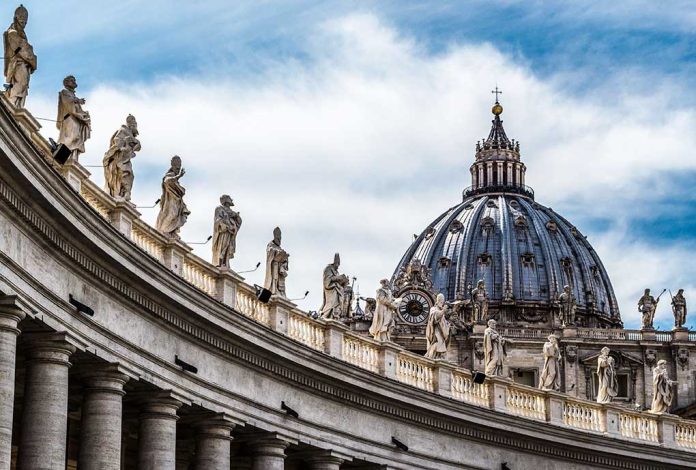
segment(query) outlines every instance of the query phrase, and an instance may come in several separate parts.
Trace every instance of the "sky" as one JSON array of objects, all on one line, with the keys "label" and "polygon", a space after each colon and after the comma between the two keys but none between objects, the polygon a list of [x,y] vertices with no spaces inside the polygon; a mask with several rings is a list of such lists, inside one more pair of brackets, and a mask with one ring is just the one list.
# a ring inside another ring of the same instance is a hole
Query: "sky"
[{"label": "sky", "polygon": [[[244,272],[263,260],[274,226],[283,228],[283,245],[291,253],[288,293],[292,299],[310,293],[298,306],[314,311],[321,305],[321,270],[340,252],[343,272],[356,277],[361,295],[373,295],[379,279],[390,276],[414,236],[448,208],[460,202],[477,141],[489,133],[492,88],[500,86],[507,135],[520,141],[528,179],[539,203],[549,206],[573,222],[597,249],[613,282],[626,328],[640,327],[637,300],[646,286],[655,290],[684,288],[688,300],[696,292],[696,102],[696,9],[686,1],[562,2],[522,1],[324,1],[55,1],[24,1],[30,13],[27,34],[38,56],[39,68],[32,78],[27,107],[35,116],[55,119],[56,95],[66,74],[75,75],[92,117],[93,133],[80,163],[99,165],[111,135],[131,112],[138,119],[142,149],[135,159],[134,203],[153,205],[172,154],[180,155],[188,174],[182,179],[191,216],[180,234],[185,242],[204,241],[212,232],[212,214],[221,194],[230,193],[243,219],[232,269]],[[671,329],[672,316],[667,299],[657,307],[656,327]],[[0,15],[9,25],[15,4],[0,4]],[[263,268],[245,275],[250,283],[263,283]],[[57,138],[55,124],[44,120],[43,135]],[[154,223],[157,209],[140,209],[146,222]],[[211,245],[196,245],[196,253],[209,260]],[[101,169],[92,167],[92,179],[103,184]]]}]

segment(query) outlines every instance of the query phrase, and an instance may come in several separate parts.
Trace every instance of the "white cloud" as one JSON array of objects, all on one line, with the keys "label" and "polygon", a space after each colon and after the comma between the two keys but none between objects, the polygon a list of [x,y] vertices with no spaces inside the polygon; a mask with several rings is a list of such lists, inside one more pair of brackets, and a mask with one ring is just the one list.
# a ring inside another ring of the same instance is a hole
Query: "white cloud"
[{"label": "white cloud", "polygon": [[[229,77],[222,68],[215,78],[167,78],[153,84],[124,87],[105,83],[89,93],[86,107],[92,114],[94,130],[82,163],[99,163],[111,134],[130,112],[138,118],[143,148],[135,161],[136,175],[134,201],[145,206],[158,198],[160,179],[172,154],[181,155],[188,173],[183,180],[192,214],[181,236],[188,241],[204,240],[211,230],[212,211],[221,193],[231,193],[244,220],[233,265],[238,270],[248,269],[264,258],[264,249],[276,224],[284,228],[284,244],[291,254],[290,294],[298,297],[308,288],[312,294],[302,306],[312,309],[319,307],[321,270],[340,251],[345,272],[358,276],[362,292],[371,294],[382,277],[389,276],[412,239],[436,216],[460,200],[461,191],[468,183],[475,141],[488,134],[490,123],[491,89],[497,82],[503,89],[504,121],[509,136],[522,141],[523,158],[528,167],[528,182],[536,189],[539,202],[559,210],[581,198],[589,210],[618,215],[618,221],[636,212],[634,201],[653,197],[646,187],[657,170],[696,170],[696,158],[683,158],[696,147],[696,119],[693,110],[675,109],[664,99],[665,87],[655,96],[636,96],[625,90],[619,99],[606,102],[603,89],[580,97],[568,96],[554,85],[554,77],[542,80],[526,67],[488,45],[453,44],[447,51],[433,55],[371,14],[345,16],[311,32],[306,62],[291,60],[273,63],[256,79]],[[632,296],[646,285],[674,285],[680,257],[689,255],[677,246],[656,253],[667,270],[644,269],[640,278],[633,275],[633,259],[615,256],[617,251],[636,254],[645,248],[639,243],[626,244],[618,235],[604,234],[597,250],[605,256],[625,317],[632,308]],[[29,105],[35,115],[54,116],[54,97],[31,97]],[[145,220],[155,222],[155,210],[143,210]],[[264,274],[258,270],[248,280],[260,283]],[[202,257],[209,258],[208,246],[195,248]],[[94,180],[104,181],[99,171],[94,171]],[[57,134],[47,127],[47,136]]]}]

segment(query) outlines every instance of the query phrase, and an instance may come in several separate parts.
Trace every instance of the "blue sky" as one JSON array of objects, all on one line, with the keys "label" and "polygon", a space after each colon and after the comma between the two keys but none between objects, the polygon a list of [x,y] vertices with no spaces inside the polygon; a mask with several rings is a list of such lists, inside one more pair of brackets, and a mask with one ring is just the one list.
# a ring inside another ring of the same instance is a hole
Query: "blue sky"
[{"label": "blue sky", "polygon": [[[312,292],[302,307],[318,308],[320,270],[340,250],[346,271],[358,276],[363,292],[371,293],[380,277],[389,276],[412,237],[458,199],[467,181],[474,143],[489,131],[491,90],[497,83],[503,90],[504,120],[509,135],[520,140],[530,182],[540,203],[551,206],[579,226],[601,254],[617,291],[626,325],[638,326],[634,303],[644,287],[696,290],[695,256],[696,104],[696,10],[685,2],[542,2],[538,1],[404,2],[111,1],[26,1],[31,15],[27,33],[39,57],[39,71],[33,76],[28,108],[36,115],[52,118],[63,75],[76,74],[95,125],[83,162],[100,162],[108,137],[130,111],[140,120],[143,148],[136,162],[136,196],[144,204],[157,198],[159,180],[171,153],[181,154],[188,171],[185,183],[193,213],[182,234],[185,240],[205,239],[210,230],[210,214],[220,192],[231,192],[244,218],[235,268],[242,270],[260,260],[273,227],[281,224],[292,257],[291,292]],[[662,305],[656,318],[663,329],[671,325],[669,307]],[[9,25],[14,6],[3,2],[0,13]],[[252,273],[248,280],[258,283],[263,273]],[[157,215],[142,210],[147,221]],[[208,258],[207,246],[196,251]]]}]

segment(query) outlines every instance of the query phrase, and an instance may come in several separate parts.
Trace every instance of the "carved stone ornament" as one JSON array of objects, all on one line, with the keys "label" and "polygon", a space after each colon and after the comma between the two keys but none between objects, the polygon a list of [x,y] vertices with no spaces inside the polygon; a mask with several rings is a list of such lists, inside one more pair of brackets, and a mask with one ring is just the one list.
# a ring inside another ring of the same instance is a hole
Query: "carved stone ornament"
[{"label": "carved stone ornament", "polygon": [[545,225],[548,231],[553,233],[557,232],[558,228],[558,227],[555,221],[551,220],[549,220]]},{"label": "carved stone ornament", "polygon": [[644,359],[646,364],[651,367],[656,363],[657,355],[657,351],[654,349],[646,349],[645,353],[645,357]]},{"label": "carved stone ornament", "polygon": [[485,355],[483,347],[483,342],[481,341],[477,341],[474,346],[474,354],[477,360],[481,361],[484,359]]},{"label": "carved stone ornament", "polygon": [[435,235],[436,231],[437,230],[433,227],[429,227],[426,231],[425,236],[425,240],[429,240],[430,239]]},{"label": "carved stone ornament", "polygon": [[514,220],[515,226],[519,228],[525,228],[528,226],[528,222],[526,216],[522,214],[516,214]]},{"label": "carved stone ornament", "polygon": [[534,267],[534,263],[535,257],[533,253],[528,252],[521,255],[521,259],[523,266],[528,268],[532,268]]},{"label": "carved stone ornament", "polygon": [[578,350],[577,346],[573,345],[567,345],[565,349],[565,356],[566,362],[572,364],[576,362],[577,358],[577,350]]},{"label": "carved stone ornament", "polygon": [[438,264],[442,267],[446,267],[450,266],[451,260],[451,259],[445,256],[443,256],[438,260]]},{"label": "carved stone ornament", "polygon": [[401,291],[407,288],[419,288],[428,291],[432,290],[432,286],[433,286],[431,269],[425,265],[417,258],[411,261],[408,265],[402,267],[394,282],[394,285],[397,291]]},{"label": "carved stone ornament", "polygon": [[679,348],[677,351],[677,361],[680,366],[681,366],[682,370],[684,370],[688,367],[689,361],[689,350],[685,348]]},{"label": "carved stone ornament", "polygon": [[457,220],[455,220],[450,224],[449,231],[452,233],[458,233],[462,231],[464,227],[464,226],[461,221]]},{"label": "carved stone ornament", "polygon": [[478,264],[481,265],[489,265],[491,262],[492,257],[489,253],[483,252],[485,253],[481,253],[478,257]]}]

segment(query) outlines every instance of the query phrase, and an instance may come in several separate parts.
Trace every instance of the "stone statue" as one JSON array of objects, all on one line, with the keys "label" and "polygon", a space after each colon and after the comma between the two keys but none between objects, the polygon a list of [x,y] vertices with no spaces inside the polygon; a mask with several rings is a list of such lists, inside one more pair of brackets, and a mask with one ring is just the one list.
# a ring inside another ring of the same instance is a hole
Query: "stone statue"
[{"label": "stone statue", "polygon": [[562,327],[570,326],[574,325],[577,305],[576,300],[569,285],[565,285],[561,294],[559,295],[558,300],[560,304],[560,318]]},{"label": "stone statue", "polygon": [[63,82],[64,88],[59,94],[57,121],[57,127],[59,130],[58,144],[63,144],[71,151],[70,160],[77,162],[79,154],[85,152],[85,142],[90,138],[91,132],[91,119],[89,113],[81,108],[86,100],[76,97],[75,92],[77,84],[75,77],[71,75],[64,78]]},{"label": "stone statue", "polygon": [[650,410],[651,413],[668,413],[673,399],[673,395],[672,386],[676,385],[677,382],[669,379],[668,373],[665,360],[659,360],[655,368],[653,368],[653,398]]},{"label": "stone statue", "polygon": [[483,280],[479,280],[476,287],[471,292],[473,311],[473,322],[480,323],[486,321],[488,316],[489,299],[485,288],[485,284]]},{"label": "stone statue", "polygon": [[543,345],[544,365],[540,377],[538,389],[547,390],[560,391],[560,371],[559,367],[560,357],[560,349],[558,343],[558,338],[553,334],[548,336],[548,341]]},{"label": "stone statue", "polygon": [[126,124],[121,126],[119,130],[115,132],[111,138],[110,146],[104,156],[103,161],[106,191],[114,198],[130,201],[134,178],[133,170],[131,161],[135,156],[135,152],[141,150],[141,145],[137,137],[139,135],[137,127],[137,122],[134,116],[130,115],[126,118]]},{"label": "stone statue", "polygon": [[653,329],[653,322],[656,309],[657,305],[659,301],[659,296],[656,300],[650,293],[650,289],[645,289],[644,294],[639,300],[638,305],[638,309],[642,316],[642,329]]},{"label": "stone statue", "polygon": [[341,309],[341,313],[340,317],[348,319],[354,317],[353,303],[354,295],[353,286],[347,283],[343,290],[343,300]]},{"label": "stone statue", "polygon": [[610,349],[607,347],[603,347],[598,358],[597,372],[598,380],[598,391],[596,399],[597,403],[609,403],[618,394],[618,385],[614,368],[614,359],[609,355]]},{"label": "stone statue", "polygon": [[268,243],[266,253],[267,253],[266,262],[266,273],[264,285],[266,289],[270,290],[272,294],[285,298],[286,296],[286,279],[289,268],[289,255],[281,246],[282,233],[280,228],[276,227],[273,232],[274,238]]},{"label": "stone statue", "polygon": [[674,328],[677,329],[682,329],[684,324],[686,323],[687,308],[686,304],[686,300],[683,294],[684,289],[679,289],[676,295],[673,296],[671,303],[675,321]]},{"label": "stone statue", "polygon": [[350,283],[348,277],[338,272],[340,264],[340,256],[336,252],[333,263],[326,266],[323,273],[323,304],[319,311],[322,318],[327,319],[337,319],[343,317],[345,287]]},{"label": "stone statue", "polygon": [[180,157],[175,155],[171,160],[171,167],[164,176],[162,182],[162,195],[160,199],[160,210],[156,222],[156,229],[165,235],[174,238],[178,238],[179,230],[186,222],[190,212],[183,200],[185,190],[179,181],[185,174]]},{"label": "stone statue", "polygon": [[212,249],[212,263],[219,267],[229,267],[229,260],[233,259],[236,249],[236,238],[242,223],[241,214],[231,209],[234,205],[232,198],[228,195],[224,195],[220,197],[220,205],[216,209],[214,215],[213,240]]},{"label": "stone statue", "polygon": [[23,108],[28,93],[30,77],[37,67],[37,57],[27,39],[25,28],[28,21],[28,10],[21,4],[15,11],[13,22],[5,32],[3,36],[4,42],[4,69],[5,81],[10,87],[5,93],[10,102],[17,108]]},{"label": "stone statue", "polygon": [[448,306],[445,301],[444,295],[440,292],[436,298],[435,305],[430,308],[428,322],[426,328],[426,333],[427,349],[424,356],[433,359],[443,359],[445,356],[450,335],[450,325],[446,317]]},{"label": "stone statue", "polygon": [[402,298],[394,298],[388,279],[383,279],[380,281],[381,287],[377,290],[376,297],[376,306],[369,332],[376,340],[383,341],[391,341],[391,332],[395,324],[396,310],[402,302]]},{"label": "stone statue", "polygon": [[372,298],[364,298],[360,297],[366,302],[364,311],[363,320],[372,321],[374,316],[374,313],[376,309],[376,299]]},{"label": "stone statue", "polygon": [[503,365],[506,354],[506,340],[496,331],[496,321],[492,319],[487,322],[488,326],[484,331],[484,356],[485,374],[488,376],[503,376]]}]

